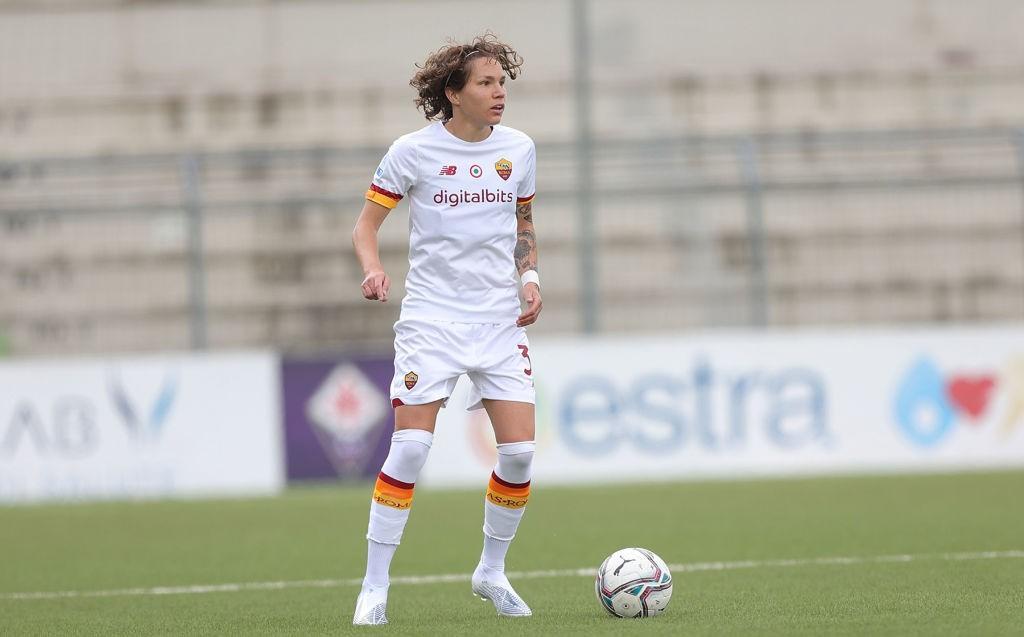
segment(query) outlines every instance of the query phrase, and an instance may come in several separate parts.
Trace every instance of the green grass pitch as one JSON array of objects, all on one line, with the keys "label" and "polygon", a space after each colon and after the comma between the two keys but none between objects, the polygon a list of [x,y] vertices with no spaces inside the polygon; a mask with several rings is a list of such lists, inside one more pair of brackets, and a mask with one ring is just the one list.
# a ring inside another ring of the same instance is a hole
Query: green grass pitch
[{"label": "green grass pitch", "polygon": [[[113,503],[0,508],[0,634],[112,635],[117,634],[301,635],[332,634],[503,634],[1020,635],[1024,629],[1024,471],[951,475],[620,485],[610,487],[556,488],[537,485],[507,565],[512,572],[594,568],[614,549],[643,545],[676,566],[674,596],[664,616],[625,621],[607,616],[594,597],[592,577],[583,575],[537,576],[512,581],[535,612],[530,619],[497,618],[491,605],[471,597],[468,581],[392,584],[387,627],[351,627],[351,615],[364,563],[364,538],[370,487],[296,489],[279,498],[228,501]],[[404,542],[393,564],[393,576],[469,575],[479,556],[484,476],[479,491],[418,491]],[[154,594],[153,587],[184,587],[241,583],[241,590]],[[23,593],[74,591],[76,596],[26,598]],[[308,582],[281,588],[253,588],[260,582]],[[698,565],[722,561],[728,569]],[[847,561],[816,558],[865,558]]]}]

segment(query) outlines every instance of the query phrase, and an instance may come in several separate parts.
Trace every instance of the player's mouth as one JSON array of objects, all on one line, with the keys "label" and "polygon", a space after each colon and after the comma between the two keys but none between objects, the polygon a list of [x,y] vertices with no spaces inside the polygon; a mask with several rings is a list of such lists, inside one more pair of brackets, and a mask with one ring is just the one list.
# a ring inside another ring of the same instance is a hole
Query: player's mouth
[{"label": "player's mouth", "polygon": [[504,109],[504,105],[502,104],[498,104],[496,105],[491,107],[491,112],[497,114],[502,114]]}]

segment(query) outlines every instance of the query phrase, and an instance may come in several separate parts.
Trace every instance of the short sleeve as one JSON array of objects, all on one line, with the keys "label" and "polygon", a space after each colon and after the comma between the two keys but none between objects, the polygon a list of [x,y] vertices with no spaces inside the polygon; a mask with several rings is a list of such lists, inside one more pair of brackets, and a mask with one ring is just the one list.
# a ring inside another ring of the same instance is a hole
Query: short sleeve
[{"label": "short sleeve", "polygon": [[377,168],[372,178],[370,186],[366,193],[366,199],[382,205],[390,209],[395,207],[415,183],[416,175],[416,149],[412,144],[399,141],[393,143]]},{"label": "short sleeve", "polygon": [[526,169],[523,176],[518,185],[517,200],[517,205],[528,203],[532,201],[535,195],[536,156],[535,145],[531,140],[526,160]]}]

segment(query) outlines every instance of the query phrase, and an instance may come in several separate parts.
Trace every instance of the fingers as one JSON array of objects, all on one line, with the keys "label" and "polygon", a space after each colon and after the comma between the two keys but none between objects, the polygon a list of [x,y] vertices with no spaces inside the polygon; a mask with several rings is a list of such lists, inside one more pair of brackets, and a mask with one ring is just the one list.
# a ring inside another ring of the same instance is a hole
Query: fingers
[{"label": "fingers", "polygon": [[523,313],[517,320],[517,326],[522,327],[528,326],[534,324],[538,318],[539,310],[535,311],[531,311],[527,310],[529,311]]},{"label": "fingers", "polygon": [[362,284],[361,287],[362,292],[365,299],[373,300],[376,299],[376,295],[373,289],[372,283],[368,277]]},{"label": "fingers", "polygon": [[364,298],[371,300],[379,300],[383,302],[387,300],[390,287],[390,280],[388,276],[382,272],[368,274],[362,283],[361,288]]},{"label": "fingers", "polygon": [[524,327],[535,323],[542,308],[543,303],[539,293],[533,291],[529,291],[525,298],[527,305],[526,310],[517,318],[517,326]]}]

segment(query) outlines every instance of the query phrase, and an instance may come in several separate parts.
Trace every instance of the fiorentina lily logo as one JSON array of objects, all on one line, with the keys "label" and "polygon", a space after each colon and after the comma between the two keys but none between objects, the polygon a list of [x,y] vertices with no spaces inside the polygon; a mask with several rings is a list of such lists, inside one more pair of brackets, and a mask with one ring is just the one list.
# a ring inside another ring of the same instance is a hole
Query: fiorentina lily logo
[{"label": "fiorentina lily logo", "polygon": [[345,363],[335,367],[306,404],[306,415],[316,428],[329,435],[332,439],[352,443],[360,441],[369,433],[373,431],[375,425],[387,412],[385,399],[370,379],[355,364]]},{"label": "fiorentina lily logo", "polygon": [[341,363],[334,368],[309,399],[306,405],[306,414],[319,443],[338,474],[343,476],[357,474],[362,470],[379,438],[379,425],[389,412],[387,399],[368,376],[357,365],[350,363]]},{"label": "fiorentina lily logo", "polygon": [[504,180],[508,180],[512,172],[512,162],[502,157],[495,164],[495,168],[499,176]]}]

